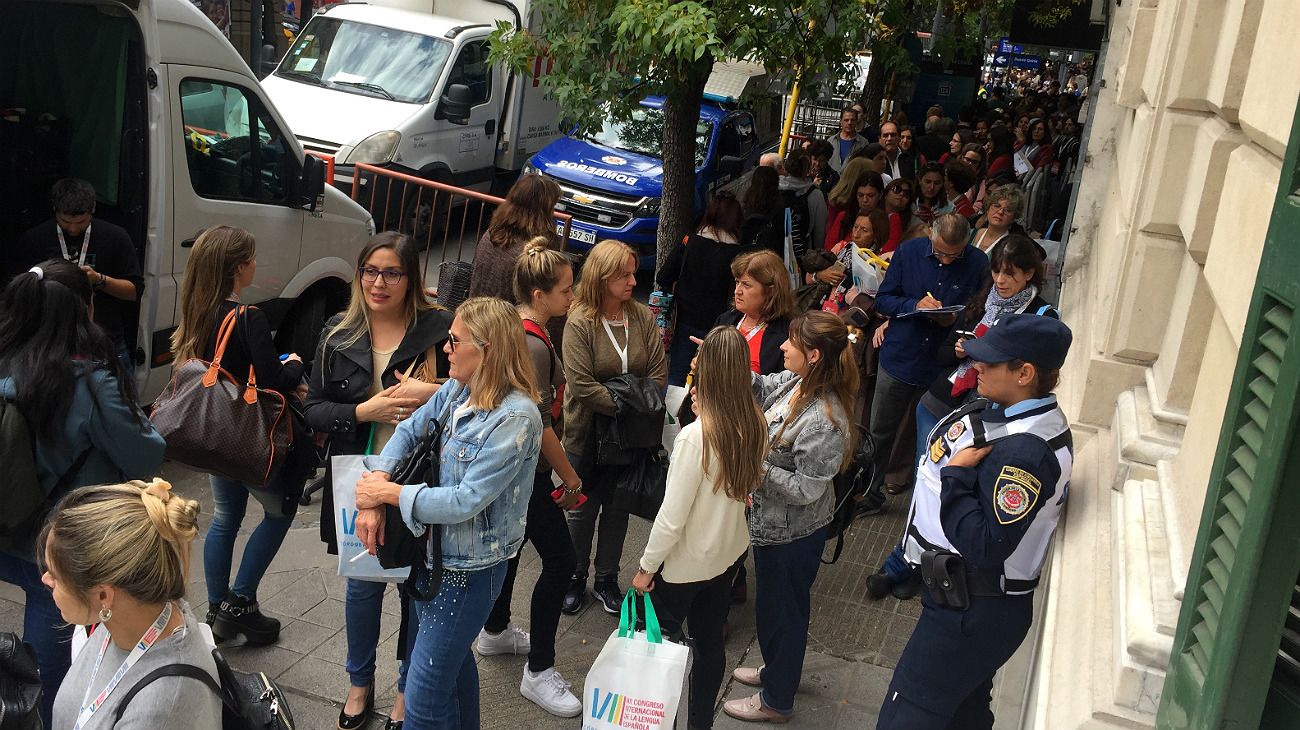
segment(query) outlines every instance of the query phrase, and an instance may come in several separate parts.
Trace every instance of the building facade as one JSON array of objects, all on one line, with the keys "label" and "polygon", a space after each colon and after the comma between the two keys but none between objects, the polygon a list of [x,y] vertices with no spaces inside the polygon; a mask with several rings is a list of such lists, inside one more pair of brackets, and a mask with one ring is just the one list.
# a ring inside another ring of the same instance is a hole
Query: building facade
[{"label": "building facade", "polygon": [[[1165,707],[1167,670],[1185,653],[1190,668],[1169,670],[1211,699],[1221,690],[1206,667],[1229,657],[1205,655],[1223,612],[1236,595],[1249,604],[1252,564],[1216,559],[1216,548],[1233,548],[1273,524],[1259,499],[1245,532],[1232,495],[1221,490],[1244,472],[1232,473],[1232,456],[1244,442],[1223,429],[1236,423],[1231,409],[1259,409],[1259,403],[1233,395],[1258,385],[1238,365],[1240,352],[1253,352],[1260,327],[1271,317],[1284,336],[1297,333],[1286,307],[1260,310],[1259,282],[1267,271],[1300,282],[1300,239],[1281,234],[1278,211],[1293,188],[1278,196],[1279,181],[1295,181],[1294,152],[1287,156],[1300,88],[1300,2],[1288,0],[1110,0],[1110,27],[1064,273],[1061,308],[1076,337],[1063,377],[1061,399],[1076,428],[1076,461],[1068,514],[1057,536],[1047,592],[1041,602],[1021,726],[1036,728],[1152,727],[1187,727],[1236,726],[1192,717]],[[1289,407],[1259,421],[1274,439],[1250,454],[1295,447],[1295,410]],[[1286,602],[1266,606],[1269,626],[1284,620]],[[1281,361],[1295,371],[1300,339],[1296,339]],[[1300,549],[1284,556],[1288,566],[1300,564]],[[1294,404],[1294,384],[1273,382],[1288,393]],[[1221,630],[1217,644],[1231,643]]]}]

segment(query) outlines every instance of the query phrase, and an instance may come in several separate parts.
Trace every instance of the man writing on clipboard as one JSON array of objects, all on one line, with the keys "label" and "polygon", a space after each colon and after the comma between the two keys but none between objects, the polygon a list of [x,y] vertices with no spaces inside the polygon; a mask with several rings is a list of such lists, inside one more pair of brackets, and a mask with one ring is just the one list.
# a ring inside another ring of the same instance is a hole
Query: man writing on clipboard
[{"label": "man writing on clipboard", "polygon": [[886,499],[882,487],[887,464],[898,427],[931,382],[938,376],[938,348],[944,343],[955,320],[955,310],[944,304],[963,305],[980,290],[989,268],[987,255],[969,244],[969,223],[960,215],[951,212],[934,218],[929,237],[904,241],[895,252],[875,301],[876,311],[890,319],[879,347],[879,365],[873,398],[869,429],[875,444],[875,474],[861,511],[867,514],[877,513]]}]

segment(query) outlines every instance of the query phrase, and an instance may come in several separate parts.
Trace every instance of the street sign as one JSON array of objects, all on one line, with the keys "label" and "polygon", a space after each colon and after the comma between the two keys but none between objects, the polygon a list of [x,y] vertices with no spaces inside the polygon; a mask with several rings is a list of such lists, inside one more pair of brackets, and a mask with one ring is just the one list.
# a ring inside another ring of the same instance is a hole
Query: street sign
[{"label": "street sign", "polygon": [[999,67],[1006,67],[1035,70],[1041,68],[1042,60],[1040,56],[1015,53],[997,53],[993,59],[993,65]]},{"label": "street sign", "polygon": [[1014,44],[1004,37],[999,40],[998,49],[998,54],[1019,54],[1023,53],[1023,46],[1019,44]]}]

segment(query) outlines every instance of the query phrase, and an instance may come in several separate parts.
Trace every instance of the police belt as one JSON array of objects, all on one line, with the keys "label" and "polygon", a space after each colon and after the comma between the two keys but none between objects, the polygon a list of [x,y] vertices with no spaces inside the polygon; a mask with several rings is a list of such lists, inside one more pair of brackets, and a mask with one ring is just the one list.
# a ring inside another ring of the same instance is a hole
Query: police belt
[{"label": "police belt", "polygon": [[[1038,579],[1011,579],[999,574],[992,574],[980,570],[963,557],[959,556],[966,580],[966,592],[972,596],[998,597],[1010,594],[1024,594],[1032,592],[1038,585]],[[947,551],[925,539],[913,524],[907,534],[917,541],[925,551]]]}]

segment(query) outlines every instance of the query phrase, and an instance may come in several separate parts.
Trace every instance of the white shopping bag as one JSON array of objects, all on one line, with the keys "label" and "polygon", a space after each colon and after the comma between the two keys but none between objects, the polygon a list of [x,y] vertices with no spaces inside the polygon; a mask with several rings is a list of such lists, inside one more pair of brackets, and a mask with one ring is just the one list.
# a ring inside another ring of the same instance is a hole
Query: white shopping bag
[{"label": "white shopping bag", "polygon": [[690,393],[686,387],[669,385],[665,397],[665,421],[662,433],[662,444],[670,459],[672,454],[676,438],[681,431],[682,426],[678,418],[681,406]]},{"label": "white shopping bag", "polygon": [[356,523],[358,512],[356,505],[356,484],[366,470],[363,461],[365,457],[360,455],[331,456],[331,468],[335,527],[339,558],[339,575],[343,577],[380,582],[404,582],[409,575],[410,567],[387,570],[382,567],[376,557],[366,554],[366,549],[356,534]]},{"label": "white shopping bag", "polygon": [[663,640],[651,601],[646,597],[646,632],[633,632],[636,622],[636,593],[630,589],[623,603],[619,628],[609,638],[587,674],[584,684],[583,730],[623,730],[630,728],[656,730],[673,728],[683,685],[689,653],[687,646]]},{"label": "white shopping bag", "polygon": [[872,297],[876,296],[885,276],[885,272],[878,259],[872,257],[867,249],[856,247],[855,254],[852,258],[853,285],[862,293]]}]

